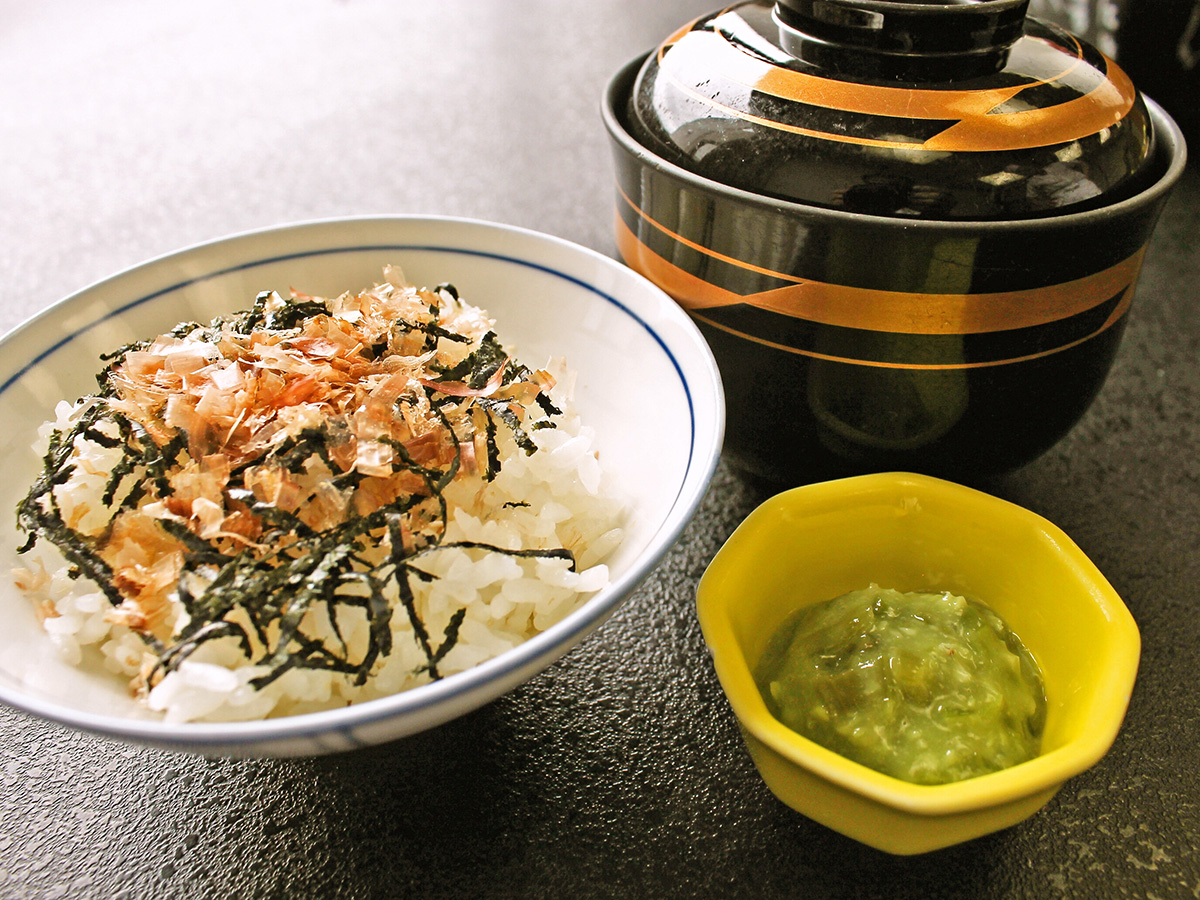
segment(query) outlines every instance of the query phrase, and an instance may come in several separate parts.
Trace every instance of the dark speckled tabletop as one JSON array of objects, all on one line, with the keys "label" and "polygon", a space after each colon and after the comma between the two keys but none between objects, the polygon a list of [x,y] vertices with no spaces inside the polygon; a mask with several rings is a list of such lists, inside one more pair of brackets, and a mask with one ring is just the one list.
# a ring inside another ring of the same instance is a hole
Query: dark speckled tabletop
[{"label": "dark speckled tabletop", "polygon": [[[1035,510],[1065,529],[1108,576],[1139,622],[1144,642],[1141,672],[1123,730],[1106,759],[1068,783],[1043,812],[1007,831],[924,857],[893,858],[857,845],[786,809],[766,791],[747,756],[706,654],[693,609],[693,589],[709,558],[764,494],[723,464],[694,522],[657,572],[606,625],[544,674],[472,715],[392,745],[314,760],[212,760],[114,744],[0,709],[0,898],[732,897],[745,898],[1200,898],[1200,472],[1200,173],[1194,165],[1178,186],[1151,247],[1124,343],[1109,382],[1083,422],[1048,455],[1013,475],[977,486]],[[597,105],[603,85],[617,67],[711,5],[707,1],[423,0],[106,0],[3,0],[0,13],[0,323],[4,330],[85,284],[160,253],[223,234],[300,219],[378,212],[459,214],[530,227],[611,253],[612,168]]]}]

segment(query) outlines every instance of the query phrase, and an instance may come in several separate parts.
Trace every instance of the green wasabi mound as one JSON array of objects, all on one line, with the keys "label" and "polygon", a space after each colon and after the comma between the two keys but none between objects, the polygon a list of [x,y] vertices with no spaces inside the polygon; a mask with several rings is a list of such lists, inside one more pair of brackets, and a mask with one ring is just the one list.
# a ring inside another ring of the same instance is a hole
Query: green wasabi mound
[{"label": "green wasabi mound", "polygon": [[906,593],[874,586],[798,610],[774,635],[756,671],[757,684],[772,714],[787,727],[848,759],[907,782],[928,785],[954,782],[994,772],[1033,758],[1039,752],[1046,705],[1041,674],[1032,656],[1000,616],[981,603],[948,593]]}]

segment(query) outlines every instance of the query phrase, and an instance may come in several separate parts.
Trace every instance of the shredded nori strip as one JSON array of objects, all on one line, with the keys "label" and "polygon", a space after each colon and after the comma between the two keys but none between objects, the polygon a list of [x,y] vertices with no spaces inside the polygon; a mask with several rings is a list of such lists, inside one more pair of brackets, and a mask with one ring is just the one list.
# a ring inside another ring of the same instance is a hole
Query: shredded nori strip
[{"label": "shredded nori strip", "polygon": [[288,330],[299,326],[304,320],[317,315],[329,315],[329,309],[324,301],[314,300],[292,300],[266,316],[265,325],[268,330]]},{"label": "shredded nori strip", "polygon": [[[224,547],[195,533],[184,520],[155,519],[178,543],[184,559],[176,593],[190,620],[166,645],[148,632],[141,636],[158,657],[149,682],[176,668],[207,641],[233,637],[249,659],[267,670],[250,684],[260,688],[294,668],[330,670],[351,676],[355,684],[363,684],[379,660],[392,652],[390,585],[398,596],[426,662],[417,669],[440,679],[439,664],[456,644],[466,609],[455,610],[436,641],[417,611],[411,579],[428,583],[434,576],[414,563],[450,547],[522,558],[563,559],[573,571],[576,560],[567,549],[514,550],[474,541],[443,541],[449,514],[443,491],[461,470],[463,449],[445,410],[462,399],[438,393],[436,383],[424,389],[432,410],[449,433],[455,452],[443,468],[419,465],[400,441],[384,441],[394,450],[391,471],[415,474],[421,489],[401,494],[364,517],[351,516],[335,526],[316,532],[293,513],[258,500],[244,479],[251,466],[270,462],[298,474],[314,459],[338,473],[329,450],[346,437],[333,421],[304,430],[232,470],[224,492],[227,502],[240,504],[258,518],[263,530],[258,550]],[[76,575],[93,581],[115,607],[126,602],[100,552],[118,518],[144,500],[171,497],[171,470],[188,459],[188,437],[181,430],[160,446],[142,424],[109,404],[115,392],[109,378],[131,352],[150,345],[134,342],[101,357],[106,366],[97,376],[100,390],[80,404],[69,427],[52,432],[41,472],[17,508],[17,526],[29,536],[20,551],[29,551],[40,537],[56,545]],[[112,517],[101,536],[87,536],[66,525],[53,492],[70,479],[75,468],[71,454],[80,438],[123,453],[107,476],[102,498]],[[251,308],[204,324],[182,322],[169,333],[212,341],[227,332],[245,336],[257,330],[291,331],[312,317],[330,314],[325,302],[308,297],[282,301],[272,292],[261,292]],[[481,389],[502,369],[503,384],[529,376],[529,370],[511,360],[492,332],[457,365],[436,370],[441,379]],[[503,424],[526,454],[537,449],[506,402],[480,397],[473,400],[483,412],[487,460],[477,461],[490,481],[501,468],[496,425]],[[428,350],[440,340],[470,340],[439,325],[436,305],[427,320],[394,322],[393,333],[421,332]],[[369,626],[367,648],[354,654],[346,644],[338,617],[345,609],[365,616]],[[331,644],[303,632],[304,618],[312,611],[324,614],[336,639]],[[370,562],[366,554],[386,533],[392,551],[382,562]],[[341,489],[353,488],[363,476],[351,469],[330,479]],[[560,413],[541,391],[536,400],[547,416]],[[386,341],[363,349],[368,360],[387,352]],[[445,283],[435,290],[458,302],[457,289]],[[425,525],[405,535],[404,516]],[[532,427],[553,427],[553,422],[542,418]]]}]

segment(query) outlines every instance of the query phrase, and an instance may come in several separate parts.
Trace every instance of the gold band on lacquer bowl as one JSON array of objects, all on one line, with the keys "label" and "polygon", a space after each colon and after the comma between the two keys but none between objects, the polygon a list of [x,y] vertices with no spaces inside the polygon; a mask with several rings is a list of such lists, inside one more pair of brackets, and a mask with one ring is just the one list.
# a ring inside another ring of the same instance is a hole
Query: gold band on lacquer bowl
[{"label": "gold band on lacquer bowl", "polygon": [[[739,332],[731,322],[741,319],[754,323],[743,306],[831,328],[887,334],[967,336],[1041,328],[1046,333],[1039,347],[1017,355],[992,357],[977,351],[973,358],[948,359],[938,364],[894,358],[838,357],[841,362],[901,368],[970,368],[1001,365],[1053,354],[1090,339],[1117,324],[1129,308],[1145,247],[1107,269],[1066,282],[1025,289],[985,293],[935,293],[863,288],[798,278],[726,257],[683,238],[643,214],[621,192],[619,204],[638,213],[645,222],[647,237],[660,237],[658,250],[641,239],[618,210],[614,228],[618,252],[627,264],[656,283],[699,320],[747,339],[793,353],[828,359],[813,346],[779,343],[773,330]],[[742,295],[704,279],[671,262],[673,244],[679,244],[710,257],[777,279],[782,285]]]},{"label": "gold band on lacquer bowl", "polygon": [[603,112],[614,143],[616,178],[615,244],[625,262],[668,292],[692,315],[711,345],[720,366],[728,400],[727,453],[741,466],[768,477],[793,483],[872,470],[902,469],[967,479],[1018,467],[1042,454],[1074,426],[1104,383],[1125,326],[1146,246],[1170,189],[1183,169],[1185,153],[1177,126],[1151,103],[1157,142],[1156,176],[1149,187],[1127,200],[1087,212],[1008,222],[948,222],[889,219],[767,199],[687,172],[643,149],[626,131],[620,110],[641,60],[634,60],[611,84]]},{"label": "gold band on lacquer bowl", "polygon": [[[1043,79],[1023,81],[1005,87],[971,90],[920,89],[835,80],[788,68],[744,52],[718,31],[690,31],[686,28],[671,36],[656,52],[661,73],[680,91],[721,117],[741,119],[769,129],[788,131],[826,140],[882,147],[900,147],[939,152],[986,152],[1019,150],[1071,142],[1094,134],[1119,122],[1132,109],[1138,93],[1128,75],[1111,59],[1064,33],[1062,39],[1075,51],[1063,69]],[[839,113],[838,122],[862,116],[864,128],[822,130],[792,119],[784,112],[791,103],[808,107],[814,104]],[[769,96],[786,104],[771,116],[753,114],[722,101],[722,97],[747,91]],[[933,123],[934,130],[920,143],[886,137],[882,122],[914,119]],[[1020,103],[1022,93],[1048,87],[1060,89],[1065,99],[1046,105]],[[704,70],[705,78],[697,80],[686,74],[693,68]]]}]

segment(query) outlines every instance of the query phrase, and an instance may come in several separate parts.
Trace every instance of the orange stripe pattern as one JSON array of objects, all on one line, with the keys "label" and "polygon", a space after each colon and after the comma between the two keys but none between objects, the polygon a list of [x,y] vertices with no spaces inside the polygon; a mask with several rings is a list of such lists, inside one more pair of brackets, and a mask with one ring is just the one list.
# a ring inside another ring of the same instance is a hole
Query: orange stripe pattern
[{"label": "orange stripe pattern", "polygon": [[1141,266],[1144,249],[1103,271],[1065,283],[1018,291],[972,294],[899,292],[846,286],[782,276],[796,284],[743,296],[701,279],[672,264],[641,242],[618,214],[616,227],[619,249],[631,266],[654,281],[690,312],[742,303],[818,324],[894,333],[919,334],[979,334],[1048,324],[1085,312],[1108,300],[1133,282]]},{"label": "orange stripe pattern", "polygon": [[[740,337],[787,352],[866,365],[900,368],[972,368],[1005,364],[1057,353],[1091,338],[1116,324],[1129,309],[1145,248],[1101,272],[1060,284],[1009,292],[970,294],[901,292],[866,289],[777,275],[794,283],[781,288],[741,296],[678,267],[651,249],[632,231],[618,210],[614,218],[618,252],[629,266],[659,286],[699,320]],[[1093,333],[1066,344],[1015,359],[928,365],[847,359],[763,339],[712,319],[707,311],[742,304],[822,325],[900,334],[925,335],[967,335],[992,333],[1055,323],[1093,309],[1115,297],[1120,298],[1104,322]],[[666,234],[703,253],[705,248],[677,236],[639,211],[645,221]],[[727,263],[738,264],[730,257],[709,254]],[[760,267],[745,266],[758,273],[766,272]]]},{"label": "orange stripe pattern", "polygon": [[[840,81],[795,71],[744,52],[716,31],[684,29],[672,36],[658,49],[659,70],[681,91],[728,117],[734,117],[773,129],[859,145],[916,149],[935,152],[1017,150],[1065,143],[1092,135],[1119,122],[1134,106],[1137,91],[1128,76],[1111,59],[1104,57],[1107,78],[1088,93],[1049,107],[1007,111],[997,109],[1027,88],[1053,83],[1067,75],[1081,60],[1063,51],[1065,68],[1054,80],[972,91],[914,89]],[[719,101],[716,96],[728,84],[798,103],[859,114],[931,120],[952,120],[954,124],[920,144],[815,130],[751,114]],[[711,94],[697,90],[687,72],[706,71]]]}]

